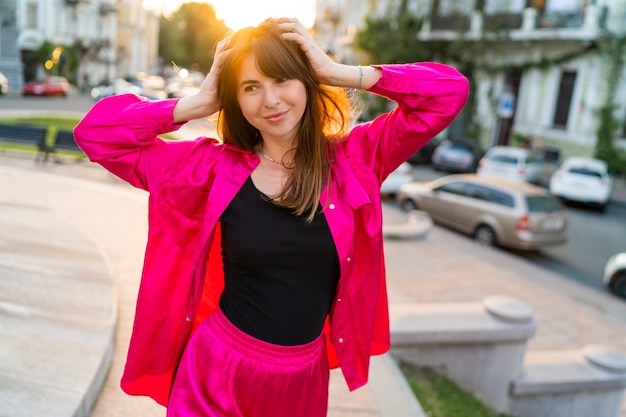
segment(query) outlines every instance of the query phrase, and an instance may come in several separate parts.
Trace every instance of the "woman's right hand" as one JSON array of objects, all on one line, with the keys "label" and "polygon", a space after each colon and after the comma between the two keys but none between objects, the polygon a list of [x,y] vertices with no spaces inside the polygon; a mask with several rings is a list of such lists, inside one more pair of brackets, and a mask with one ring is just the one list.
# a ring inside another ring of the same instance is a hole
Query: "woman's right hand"
[{"label": "woman's right hand", "polygon": [[205,118],[215,113],[220,110],[221,106],[219,102],[218,89],[219,79],[222,67],[223,60],[230,50],[230,42],[231,38],[228,37],[218,42],[216,49],[213,63],[198,92],[193,95],[181,98],[174,108],[173,114],[175,123],[180,123],[195,119]]}]

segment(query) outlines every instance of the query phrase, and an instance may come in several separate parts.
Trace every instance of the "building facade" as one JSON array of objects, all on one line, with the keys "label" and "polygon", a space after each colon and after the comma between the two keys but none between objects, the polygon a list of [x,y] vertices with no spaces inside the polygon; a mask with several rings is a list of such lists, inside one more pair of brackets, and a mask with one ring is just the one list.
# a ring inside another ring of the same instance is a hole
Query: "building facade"
[{"label": "building facade", "polygon": [[[44,43],[48,42],[60,51],[59,56],[52,59],[48,67],[80,86],[84,84],[93,85],[142,71],[148,72],[158,65],[158,24],[159,18],[155,12],[144,8],[141,0],[2,0],[0,4],[3,20],[0,36],[0,69],[10,80],[10,92],[19,92],[25,81],[44,77],[46,71],[39,58],[33,56]],[[71,54],[79,65],[70,71],[63,68],[66,53]],[[4,15],[12,18],[4,20]]]},{"label": "building facade", "polygon": [[366,16],[393,16],[398,13],[411,13],[424,19],[416,38],[424,42],[465,42],[473,64],[472,82],[473,105],[472,124],[477,127],[471,131],[485,148],[499,144],[516,145],[529,138],[537,148],[548,146],[557,147],[563,156],[593,154],[600,122],[598,111],[610,101],[615,105],[614,116],[620,127],[615,143],[626,148],[626,69],[616,54],[623,58],[626,50],[611,48],[615,40],[626,35],[626,0],[321,0],[317,1],[317,17],[314,28],[318,37],[343,61],[364,64],[364,57],[353,47],[354,35],[364,24]]}]

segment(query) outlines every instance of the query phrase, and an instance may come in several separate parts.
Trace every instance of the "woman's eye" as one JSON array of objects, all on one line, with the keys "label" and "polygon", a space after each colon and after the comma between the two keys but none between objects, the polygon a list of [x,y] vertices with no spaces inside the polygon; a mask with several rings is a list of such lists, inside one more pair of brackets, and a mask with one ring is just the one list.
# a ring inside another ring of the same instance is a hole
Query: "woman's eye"
[{"label": "woman's eye", "polygon": [[244,88],[244,92],[253,92],[257,90],[257,86],[253,85],[249,85]]},{"label": "woman's eye", "polygon": [[279,78],[276,80],[278,84],[286,82],[291,78],[285,77],[281,78]]}]

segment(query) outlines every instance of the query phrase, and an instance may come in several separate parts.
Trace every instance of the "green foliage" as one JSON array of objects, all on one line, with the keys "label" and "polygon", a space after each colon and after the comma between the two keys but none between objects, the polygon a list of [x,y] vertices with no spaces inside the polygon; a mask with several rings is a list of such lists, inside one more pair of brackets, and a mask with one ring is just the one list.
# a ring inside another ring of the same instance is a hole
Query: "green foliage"
[{"label": "green foliage", "polygon": [[604,51],[609,60],[609,73],[607,79],[607,93],[605,104],[598,110],[599,120],[597,132],[597,140],[595,152],[595,157],[606,161],[610,171],[622,175],[626,174],[626,153],[617,150],[614,144],[616,133],[619,127],[619,122],[615,117],[616,103],[616,94],[625,64],[626,36],[616,37],[617,36],[607,39]]},{"label": "green foliage", "polygon": [[230,31],[222,19],[217,19],[215,9],[210,3],[183,3],[180,8],[170,16],[161,18],[159,36],[159,54],[163,59],[164,63],[174,63],[178,66],[201,71],[207,73],[212,65],[214,51],[216,43],[227,35]]},{"label": "green foliage", "polygon": [[355,40],[356,47],[368,53],[375,62],[396,63],[402,63],[418,61],[424,44],[417,40],[417,36],[422,26],[423,22],[421,18],[408,14],[404,14],[398,17],[393,17],[388,16],[377,18],[371,17],[367,17],[365,26],[361,31],[357,32]]},{"label": "green foliage", "polygon": [[507,417],[507,414],[501,414],[489,408],[473,396],[460,388],[451,380],[429,368],[420,367],[408,364],[401,364],[401,368],[407,378],[408,382],[425,412],[431,417]]}]

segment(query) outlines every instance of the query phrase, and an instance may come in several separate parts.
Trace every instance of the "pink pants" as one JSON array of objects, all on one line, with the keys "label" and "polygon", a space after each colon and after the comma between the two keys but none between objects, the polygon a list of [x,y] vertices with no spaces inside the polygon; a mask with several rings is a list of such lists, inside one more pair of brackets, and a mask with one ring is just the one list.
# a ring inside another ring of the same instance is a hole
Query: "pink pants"
[{"label": "pink pants", "polygon": [[327,415],[328,399],[329,371],[323,338],[321,334],[314,342],[297,346],[279,346],[259,340],[242,332],[231,323],[218,308],[193,334],[184,352],[173,386],[167,411],[167,417],[323,417]]}]

